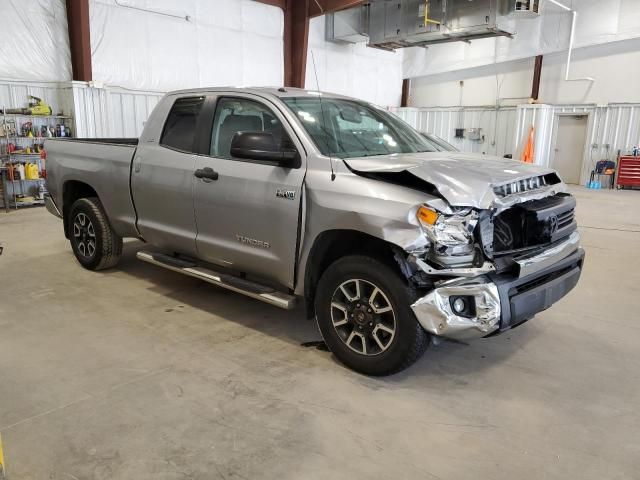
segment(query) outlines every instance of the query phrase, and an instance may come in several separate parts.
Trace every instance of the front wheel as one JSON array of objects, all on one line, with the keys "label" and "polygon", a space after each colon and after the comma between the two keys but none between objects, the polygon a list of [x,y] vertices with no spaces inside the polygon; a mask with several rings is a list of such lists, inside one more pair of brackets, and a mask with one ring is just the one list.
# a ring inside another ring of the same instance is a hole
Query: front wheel
[{"label": "front wheel", "polygon": [[429,336],[418,323],[410,306],[416,300],[416,293],[396,271],[374,258],[362,256],[348,256],[338,260],[328,267],[319,281],[315,303],[316,317],[319,329],[328,348],[348,367],[361,373],[379,376],[393,374],[408,367],[421,357],[429,343]]},{"label": "front wheel", "polygon": [[115,266],[119,260],[122,252],[122,238],[117,235],[111,227],[106,214],[98,198],[81,198],[72,205],[68,220],[68,229],[71,246],[78,262],[85,268],[91,270],[102,270]]}]

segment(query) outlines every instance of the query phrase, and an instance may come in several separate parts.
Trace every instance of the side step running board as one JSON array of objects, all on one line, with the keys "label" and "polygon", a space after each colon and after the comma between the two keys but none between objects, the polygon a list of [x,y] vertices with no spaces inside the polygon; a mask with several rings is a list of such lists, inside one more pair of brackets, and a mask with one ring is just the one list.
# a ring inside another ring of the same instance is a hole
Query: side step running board
[{"label": "side step running board", "polygon": [[190,276],[221,287],[256,299],[287,310],[294,308],[296,299],[295,296],[280,292],[270,287],[268,287],[227,274],[220,273],[209,269],[198,266],[197,264],[164,254],[139,251],[137,254],[137,258],[143,261],[174,271]]}]

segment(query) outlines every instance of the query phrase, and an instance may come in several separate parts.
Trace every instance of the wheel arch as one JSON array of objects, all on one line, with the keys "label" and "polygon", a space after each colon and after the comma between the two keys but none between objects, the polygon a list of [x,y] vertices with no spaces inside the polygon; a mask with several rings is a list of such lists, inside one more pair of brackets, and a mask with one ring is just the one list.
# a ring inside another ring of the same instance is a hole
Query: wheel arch
[{"label": "wheel arch", "polygon": [[62,196],[63,200],[62,210],[65,237],[69,239],[68,221],[72,206],[78,199],[83,198],[95,197],[99,199],[99,197],[95,189],[87,183],[76,180],[69,180],[64,183]]},{"label": "wheel arch", "polygon": [[324,231],[316,237],[307,257],[304,279],[304,295],[308,319],[315,315],[314,303],[316,287],[320,278],[326,269],[334,262],[342,257],[355,254],[369,256],[379,260],[401,273],[400,267],[394,258],[400,247],[392,243],[358,230],[338,229]]}]

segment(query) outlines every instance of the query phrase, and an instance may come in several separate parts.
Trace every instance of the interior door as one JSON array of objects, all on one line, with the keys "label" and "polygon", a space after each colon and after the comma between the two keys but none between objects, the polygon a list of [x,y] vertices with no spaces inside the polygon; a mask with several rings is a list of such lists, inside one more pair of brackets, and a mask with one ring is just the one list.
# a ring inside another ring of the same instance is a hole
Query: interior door
[{"label": "interior door", "polygon": [[131,187],[138,220],[138,228],[145,240],[168,251],[196,255],[196,226],[193,211],[193,174],[196,162],[196,133],[198,126],[203,120],[205,97],[201,96],[195,97],[177,97],[168,115],[159,143],[142,144],[138,148],[133,162]]},{"label": "interior door", "polygon": [[301,145],[278,110],[257,97],[249,95],[217,98],[210,145],[210,155],[197,157],[195,171],[214,173],[195,179],[194,194],[194,207],[198,233],[196,241],[199,258],[259,276],[288,287],[293,287],[302,187],[306,163],[303,157],[298,168],[286,168],[276,163],[233,158],[230,152],[232,137],[239,131],[265,131],[273,134],[279,145],[295,146],[299,152],[303,152]]},{"label": "interior door", "polygon": [[555,153],[552,166],[559,174],[565,183],[574,184],[580,184],[586,138],[588,116],[561,115],[558,119],[558,126]]}]

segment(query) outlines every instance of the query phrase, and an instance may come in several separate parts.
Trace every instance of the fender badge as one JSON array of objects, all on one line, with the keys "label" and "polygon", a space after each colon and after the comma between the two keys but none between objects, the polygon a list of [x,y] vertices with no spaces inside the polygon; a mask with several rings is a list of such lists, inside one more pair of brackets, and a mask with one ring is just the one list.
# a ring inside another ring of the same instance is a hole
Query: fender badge
[{"label": "fender badge", "polygon": [[292,190],[278,189],[276,191],[276,197],[290,200],[294,200],[296,195],[296,191]]}]

